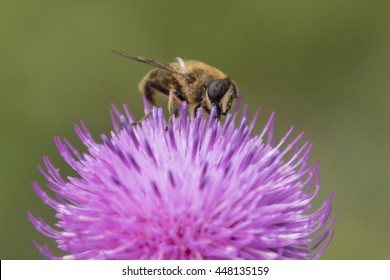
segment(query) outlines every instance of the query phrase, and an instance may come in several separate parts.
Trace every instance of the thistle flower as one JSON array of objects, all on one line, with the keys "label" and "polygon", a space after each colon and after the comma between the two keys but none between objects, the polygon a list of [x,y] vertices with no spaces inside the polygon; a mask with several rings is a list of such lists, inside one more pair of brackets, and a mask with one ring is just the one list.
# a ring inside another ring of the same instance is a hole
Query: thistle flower
[{"label": "thistle flower", "polygon": [[126,106],[124,115],[114,106],[112,112],[114,130],[109,137],[101,134],[101,141],[95,141],[82,122],[74,129],[88,151],[82,155],[66,140],[55,138],[55,142],[63,158],[78,173],[78,177],[68,177],[65,181],[48,158],[44,158],[46,170],[39,168],[47,182],[47,186],[55,195],[55,199],[42,190],[37,183],[33,183],[34,190],[41,199],[55,210],[58,221],[54,227],[28,213],[29,219],[37,230],[56,241],[60,249],[68,254],[62,257],[55,257],[46,246],[34,245],[48,258],[75,259],[306,259],[319,258],[331,241],[333,234],[331,229],[335,219],[330,219],[332,194],[318,209],[312,209],[312,201],[318,193],[320,186],[318,163],[307,166],[312,145],[307,142],[297,147],[302,134],[286,144],[293,128],[275,145],[273,137],[274,114],[272,114],[261,134],[250,136],[259,112],[247,125],[247,108],[236,127],[237,112],[228,115],[224,123],[214,119],[215,109],[209,118],[203,118],[200,110],[193,120],[186,113],[186,103],[168,126],[161,110],[154,108],[151,116],[142,122],[142,126],[132,126],[133,120]]}]

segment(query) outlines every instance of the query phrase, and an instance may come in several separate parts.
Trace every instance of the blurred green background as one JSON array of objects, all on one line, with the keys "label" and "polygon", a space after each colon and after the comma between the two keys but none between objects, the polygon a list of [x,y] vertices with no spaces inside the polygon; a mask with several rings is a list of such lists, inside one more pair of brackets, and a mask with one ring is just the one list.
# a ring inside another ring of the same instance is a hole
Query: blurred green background
[{"label": "blurred green background", "polygon": [[55,148],[53,136],[63,136],[80,148],[80,143],[73,131],[73,125],[82,118],[95,136],[111,131],[109,112],[111,103],[120,104],[127,103],[136,117],[142,117],[141,98],[136,85],[150,67],[119,57],[107,51],[113,49],[169,61],[177,56],[204,61],[226,72],[237,82],[253,112],[257,106],[263,107],[257,130],[258,132],[272,111],[276,111],[276,130],[279,137],[294,123],[297,127],[296,134],[304,129],[305,139],[315,143],[311,160],[321,159],[321,189],[317,203],[321,202],[334,189],[336,193],[333,203],[337,219],[334,239],[322,259],[390,259],[390,163],[390,132],[389,128],[390,82],[390,6],[388,1],[287,1],[4,1],[0,5],[0,113],[1,119],[0,134],[0,208],[0,259],[39,259],[43,258],[31,244],[33,238],[41,244],[54,244],[38,233],[27,220],[27,210],[49,222],[54,222],[53,211],[37,198],[31,187],[31,182],[37,181],[43,186],[45,181],[35,166],[42,163],[42,155],[49,155],[64,176],[71,173]]}]

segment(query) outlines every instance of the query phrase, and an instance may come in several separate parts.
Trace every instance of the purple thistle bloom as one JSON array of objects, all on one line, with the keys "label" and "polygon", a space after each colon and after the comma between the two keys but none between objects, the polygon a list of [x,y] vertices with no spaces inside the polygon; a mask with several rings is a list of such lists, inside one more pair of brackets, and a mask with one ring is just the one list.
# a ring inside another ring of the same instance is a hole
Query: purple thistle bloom
[{"label": "purple thistle bloom", "polygon": [[[68,254],[60,259],[314,259],[319,258],[331,242],[335,218],[330,219],[332,194],[318,209],[312,209],[311,202],[319,191],[320,185],[318,162],[313,166],[307,166],[312,145],[307,142],[298,147],[297,144],[303,133],[285,145],[293,129],[292,127],[277,145],[273,144],[273,113],[260,135],[250,135],[258,114],[247,125],[247,108],[237,128],[234,123],[238,112],[228,115],[223,124],[214,118],[216,110],[212,110],[210,118],[203,118],[200,110],[194,120],[187,116],[185,103],[178,117],[174,117],[168,128],[161,109],[154,108],[151,116],[142,122],[142,126],[132,126],[133,119],[126,108],[123,116],[114,106],[112,112],[114,130],[110,138],[102,134],[102,144],[94,141],[83,123],[75,128],[76,132],[88,151],[82,155],[66,141],[56,137],[55,142],[63,158],[78,173],[78,177],[63,179],[47,157],[43,159],[47,170],[39,169],[47,180],[47,187],[56,195],[54,200],[34,182],[33,187],[38,196],[56,211],[57,222],[54,228],[29,213],[29,219],[37,230],[56,241],[60,249]],[[33,243],[47,257],[55,259],[46,246],[42,247]]]}]

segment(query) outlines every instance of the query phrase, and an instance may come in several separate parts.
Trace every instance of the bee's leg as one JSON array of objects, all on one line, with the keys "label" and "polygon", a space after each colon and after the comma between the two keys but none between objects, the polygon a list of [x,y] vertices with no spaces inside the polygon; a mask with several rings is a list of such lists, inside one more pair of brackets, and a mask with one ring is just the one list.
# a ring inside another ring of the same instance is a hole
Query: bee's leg
[{"label": "bee's leg", "polygon": [[172,117],[177,113],[177,105],[181,105],[182,103],[182,102],[175,93],[175,90],[171,89],[169,90],[168,101],[168,110],[169,116],[168,123],[169,125],[172,121]]},{"label": "bee's leg", "polygon": [[[140,87],[140,89],[144,96],[147,102],[153,106],[155,106],[155,102],[154,98],[155,90],[152,83],[148,81],[146,82],[141,82]],[[150,116],[152,112],[150,110],[149,112],[145,114],[142,118],[131,124],[134,125],[139,125],[146,119]]]},{"label": "bee's leg", "polygon": [[142,117],[142,118],[135,122],[131,123],[131,125],[140,125],[142,122],[143,121],[149,117],[151,115],[152,111],[149,111],[149,112]]},{"label": "bee's leg", "polygon": [[200,107],[200,105],[196,104],[188,104],[187,106],[187,110],[190,117],[193,119],[196,117],[197,112]]},{"label": "bee's leg", "polygon": [[176,104],[174,99],[175,95],[172,89],[169,91],[168,102],[168,111],[169,115],[168,122],[169,125],[172,121],[172,117],[174,114],[176,110]]}]

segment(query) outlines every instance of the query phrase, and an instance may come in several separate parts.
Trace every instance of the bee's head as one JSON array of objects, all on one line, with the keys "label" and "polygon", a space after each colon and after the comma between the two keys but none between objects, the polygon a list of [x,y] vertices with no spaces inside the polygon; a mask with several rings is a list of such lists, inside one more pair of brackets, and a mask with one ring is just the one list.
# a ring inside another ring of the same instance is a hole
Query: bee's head
[{"label": "bee's head", "polygon": [[234,100],[234,99],[238,98],[238,92],[237,87],[233,81],[228,78],[224,79],[218,79],[214,80],[209,84],[207,89],[206,100],[207,104],[210,109],[215,105],[217,112],[217,118],[221,115],[225,115],[230,109]]}]

